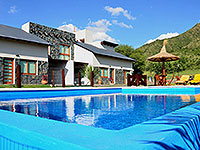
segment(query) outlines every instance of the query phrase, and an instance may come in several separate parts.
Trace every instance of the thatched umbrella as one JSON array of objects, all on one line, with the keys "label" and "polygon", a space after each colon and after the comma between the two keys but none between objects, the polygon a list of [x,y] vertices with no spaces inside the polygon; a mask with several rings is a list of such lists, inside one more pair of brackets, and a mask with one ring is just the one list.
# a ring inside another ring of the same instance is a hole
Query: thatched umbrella
[{"label": "thatched umbrella", "polygon": [[162,49],[161,49],[160,53],[157,54],[148,58],[149,61],[159,62],[163,62],[163,70],[162,81],[162,85],[165,85],[165,75],[166,77],[165,72],[165,62],[171,61],[175,61],[181,58],[179,57],[166,52],[166,46],[165,46],[167,42],[167,40],[164,40]]}]

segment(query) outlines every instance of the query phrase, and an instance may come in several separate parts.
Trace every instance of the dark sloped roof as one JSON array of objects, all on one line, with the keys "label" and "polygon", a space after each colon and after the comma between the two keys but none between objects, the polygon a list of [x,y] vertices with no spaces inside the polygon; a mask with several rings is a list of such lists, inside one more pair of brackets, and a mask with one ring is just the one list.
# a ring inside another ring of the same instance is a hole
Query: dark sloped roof
[{"label": "dark sloped roof", "polygon": [[49,43],[42,39],[41,39],[38,37],[34,35],[30,34],[26,32],[21,29],[17,28],[4,25],[0,24],[0,37],[15,39],[15,40],[19,40],[31,42],[42,44],[49,45]]},{"label": "dark sloped roof", "polygon": [[114,51],[109,50],[105,50],[94,46],[93,45],[79,42],[74,43],[81,47],[86,49],[94,53],[95,54],[101,55],[108,56],[112,57],[117,58],[123,59],[131,61],[135,61],[135,60],[121,54]]}]

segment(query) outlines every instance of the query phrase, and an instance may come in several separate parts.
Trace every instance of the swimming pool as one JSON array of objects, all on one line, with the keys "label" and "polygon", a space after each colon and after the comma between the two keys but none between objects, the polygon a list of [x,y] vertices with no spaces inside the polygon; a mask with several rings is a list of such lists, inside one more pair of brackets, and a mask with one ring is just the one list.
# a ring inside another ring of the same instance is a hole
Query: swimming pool
[{"label": "swimming pool", "polygon": [[[200,133],[200,87],[196,86],[188,87],[170,87],[116,88],[68,89],[23,90],[19,89],[14,90],[8,89],[0,92],[0,97],[1,107],[8,110],[0,109],[0,149],[6,149],[3,147],[11,147],[23,149],[52,150],[58,149],[61,150],[69,149],[90,150],[92,149],[99,150],[103,149],[108,150],[130,150],[135,149],[139,150],[148,149],[189,149],[194,150],[199,149],[200,145],[199,141]],[[136,118],[137,113],[139,116],[135,126],[132,118]],[[42,114],[47,118],[38,117]],[[154,116],[158,111],[159,117]],[[126,116],[131,116],[131,120]],[[52,119],[57,117],[57,121]],[[115,126],[110,127],[113,123]],[[18,111],[22,113],[14,113]],[[120,122],[123,124],[116,124]],[[98,125],[97,128],[93,126]],[[146,118],[142,116],[148,116]],[[101,127],[105,125],[105,128]],[[61,109],[56,109],[61,107]],[[109,120],[114,118],[114,120]],[[109,121],[104,121],[108,119]]]},{"label": "swimming pool", "polygon": [[24,99],[17,100],[19,99],[4,101],[0,101],[0,109],[7,110],[14,112],[22,113],[35,116],[64,122],[69,123],[73,123],[112,130],[119,130],[141,123],[174,111],[183,107],[194,103],[200,101],[200,95],[146,95],[124,94],[110,94],[108,95],[97,95],[89,96],[91,95],[84,96],[48,98]]}]

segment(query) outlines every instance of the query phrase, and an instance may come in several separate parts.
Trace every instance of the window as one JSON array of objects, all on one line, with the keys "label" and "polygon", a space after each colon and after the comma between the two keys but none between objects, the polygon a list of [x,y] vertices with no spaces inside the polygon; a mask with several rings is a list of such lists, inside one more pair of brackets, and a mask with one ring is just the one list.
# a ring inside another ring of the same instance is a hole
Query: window
[{"label": "window", "polygon": [[100,72],[100,76],[104,78],[108,78],[108,69],[106,68],[101,68]]},{"label": "window", "polygon": [[60,45],[59,48],[59,59],[66,60],[70,60],[70,47],[67,45]]},{"label": "window", "polygon": [[31,75],[36,75],[36,61],[22,60],[20,62],[21,68],[21,72],[22,74]]}]

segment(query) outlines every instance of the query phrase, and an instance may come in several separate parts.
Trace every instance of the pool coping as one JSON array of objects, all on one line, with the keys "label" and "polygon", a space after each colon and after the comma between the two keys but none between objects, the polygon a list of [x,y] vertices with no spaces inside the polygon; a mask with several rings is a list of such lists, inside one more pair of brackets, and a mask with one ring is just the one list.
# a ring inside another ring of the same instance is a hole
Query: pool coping
[{"label": "pool coping", "polygon": [[125,87],[124,86],[120,87],[122,86],[116,87],[66,87],[62,88],[64,87],[47,88],[0,88],[0,91],[30,91],[28,90],[32,91],[36,91],[39,90],[43,91],[50,90],[54,91],[55,90],[68,90],[83,89],[106,89],[115,88],[130,89],[155,89],[170,88],[191,88],[191,87],[193,88],[200,87],[200,85],[189,85],[185,86],[179,85],[181,86],[135,86],[127,87],[129,86]]},{"label": "pool coping", "polygon": [[[23,133],[31,132],[34,136],[36,133],[39,138],[43,137],[43,141],[47,140],[54,141],[54,143],[64,142],[64,146],[65,145],[72,149],[114,149],[147,149],[160,148],[164,145],[173,148],[175,144],[184,148],[188,148],[188,144],[185,140],[183,135],[182,137],[176,130],[177,129],[183,130],[183,128],[186,124],[190,124],[196,121],[199,129],[199,122],[198,122],[200,111],[200,103],[195,103],[195,104],[185,107],[168,114],[159,117],[143,123],[123,129],[115,131],[75,124],[65,124],[67,123],[42,118],[38,118],[31,116],[0,110],[0,130],[6,127],[10,127],[12,129],[19,130]],[[173,117],[177,117],[177,114],[181,119],[177,118],[179,122],[173,122]],[[183,133],[187,135],[190,130],[196,133],[197,132],[188,127],[188,130]],[[23,120],[27,120],[26,124],[22,124]],[[197,109],[194,110],[195,106],[198,106],[199,110]],[[143,88],[130,88],[133,89],[145,89]],[[52,146],[50,142],[48,149]],[[151,89],[161,89],[159,88],[148,88]],[[194,139],[196,138],[192,135],[190,136]],[[37,143],[37,140],[31,144]],[[99,89],[107,89],[103,87]],[[191,141],[189,141],[189,145],[191,145]],[[68,90],[67,88],[62,90]],[[19,140],[19,137],[15,138]],[[12,135],[15,137],[17,135]],[[42,147],[43,145],[39,145]]]}]

